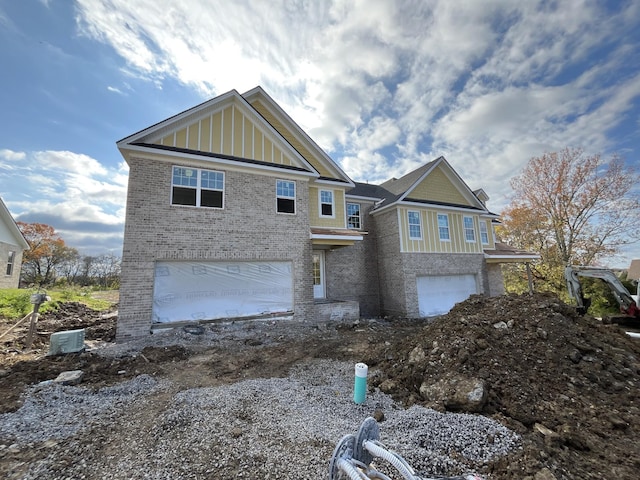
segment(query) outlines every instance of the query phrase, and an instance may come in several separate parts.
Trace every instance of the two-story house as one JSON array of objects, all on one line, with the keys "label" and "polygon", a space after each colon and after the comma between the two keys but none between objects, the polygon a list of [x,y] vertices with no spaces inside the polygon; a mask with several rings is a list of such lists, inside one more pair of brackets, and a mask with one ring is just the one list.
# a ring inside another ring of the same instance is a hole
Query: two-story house
[{"label": "two-story house", "polygon": [[499,262],[515,259],[503,257],[495,245],[492,223],[497,217],[484,206],[487,198],[483,191],[472,192],[444,158],[439,158],[398,179],[392,179],[381,185],[355,183],[259,86],[242,95],[233,90],[125,138],[116,144],[130,167],[122,266],[118,340],[147,335],[153,328],[224,319],[249,319],[291,317],[303,320],[385,315],[428,316],[442,313],[472,293],[503,294]]}]

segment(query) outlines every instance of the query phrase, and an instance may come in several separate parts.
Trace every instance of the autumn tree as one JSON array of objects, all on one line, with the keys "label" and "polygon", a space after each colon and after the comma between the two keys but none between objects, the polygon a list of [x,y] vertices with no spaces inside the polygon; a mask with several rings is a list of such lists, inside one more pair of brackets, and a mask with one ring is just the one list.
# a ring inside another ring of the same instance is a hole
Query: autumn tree
[{"label": "autumn tree", "polygon": [[31,246],[23,255],[21,278],[22,282],[28,284],[50,285],[56,280],[56,266],[79,254],[77,250],[67,246],[62,238],[55,232],[54,228],[46,224],[17,222],[22,233]]},{"label": "autumn tree", "polygon": [[640,234],[638,223],[640,216],[640,201],[633,188],[638,188],[638,173],[625,167],[622,159],[615,155],[605,161],[599,154],[588,155],[581,149],[567,148],[559,152],[548,153],[531,159],[520,174],[511,180],[514,195],[511,203],[501,214],[503,223],[498,232],[505,241],[517,247],[540,253],[542,261],[536,270],[538,278],[553,283],[550,289],[564,289],[562,270],[568,264],[590,265],[607,256],[617,253],[621,246],[638,241]]}]

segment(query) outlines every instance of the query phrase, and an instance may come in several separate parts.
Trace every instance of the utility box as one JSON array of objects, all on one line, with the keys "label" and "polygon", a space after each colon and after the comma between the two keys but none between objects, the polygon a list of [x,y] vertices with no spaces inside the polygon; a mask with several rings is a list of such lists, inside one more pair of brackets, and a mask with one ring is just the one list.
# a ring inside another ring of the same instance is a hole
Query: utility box
[{"label": "utility box", "polygon": [[51,334],[50,340],[49,355],[54,355],[78,352],[84,350],[85,329],[77,329],[79,330],[74,330],[58,332]]}]

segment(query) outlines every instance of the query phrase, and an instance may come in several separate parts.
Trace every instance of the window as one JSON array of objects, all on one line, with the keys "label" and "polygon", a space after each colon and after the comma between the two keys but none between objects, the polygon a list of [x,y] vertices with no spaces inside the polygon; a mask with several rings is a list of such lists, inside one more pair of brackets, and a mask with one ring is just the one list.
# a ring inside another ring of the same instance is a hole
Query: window
[{"label": "window", "polygon": [[361,229],[361,223],[360,204],[354,203],[347,203],[347,224],[348,228],[353,229]]},{"label": "window", "polygon": [[172,205],[182,205],[213,208],[223,208],[224,186],[224,173],[215,171],[205,170],[174,166],[173,168],[172,189]]},{"label": "window", "polygon": [[11,276],[13,272],[13,269],[15,261],[15,252],[13,251],[9,251],[8,256],[7,264],[6,273],[7,276]]},{"label": "window", "polygon": [[295,182],[282,180],[277,180],[276,188],[277,206],[277,212],[282,213],[295,214]]},{"label": "window", "polygon": [[463,219],[464,230],[465,240],[468,242],[476,242],[475,233],[474,222],[472,217],[465,216]]},{"label": "window", "polygon": [[320,196],[320,217],[330,217],[334,218],[333,191],[327,190],[320,190],[319,194]]},{"label": "window", "polygon": [[437,214],[438,223],[438,227],[439,235],[440,240],[450,241],[449,227],[448,216],[445,214]]},{"label": "window", "polygon": [[422,239],[420,216],[419,212],[415,211],[408,211],[409,236],[410,239]]},{"label": "window", "polygon": [[480,232],[481,240],[482,244],[486,245],[489,243],[488,232],[486,221],[481,221],[480,224]]}]

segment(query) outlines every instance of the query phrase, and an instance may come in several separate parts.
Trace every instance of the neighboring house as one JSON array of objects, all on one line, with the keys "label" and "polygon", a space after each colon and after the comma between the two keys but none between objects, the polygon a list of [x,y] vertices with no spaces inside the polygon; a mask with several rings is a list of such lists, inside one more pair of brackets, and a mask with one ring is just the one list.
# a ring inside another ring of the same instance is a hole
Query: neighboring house
[{"label": "neighboring house", "polygon": [[0,273],[0,288],[18,288],[22,263],[23,251],[29,249],[29,245],[19,229],[16,223],[0,197],[0,267],[2,270]]},{"label": "neighboring house", "polygon": [[492,223],[498,217],[486,208],[487,195],[481,190],[472,192],[443,156],[401,177],[377,186],[354,182],[259,86],[242,95],[233,90],[125,138],[116,143],[130,168],[123,253],[118,331],[118,340],[149,334],[152,329],[200,320],[288,317],[321,320],[385,315],[419,317],[441,314],[471,294],[500,295],[504,290],[499,263],[506,261],[530,261],[538,256],[503,255],[496,246]]},{"label": "neighboring house", "polygon": [[629,267],[627,271],[627,277],[626,275],[627,280],[632,281],[636,281],[636,282],[640,281],[640,259],[633,259],[631,262]]}]

